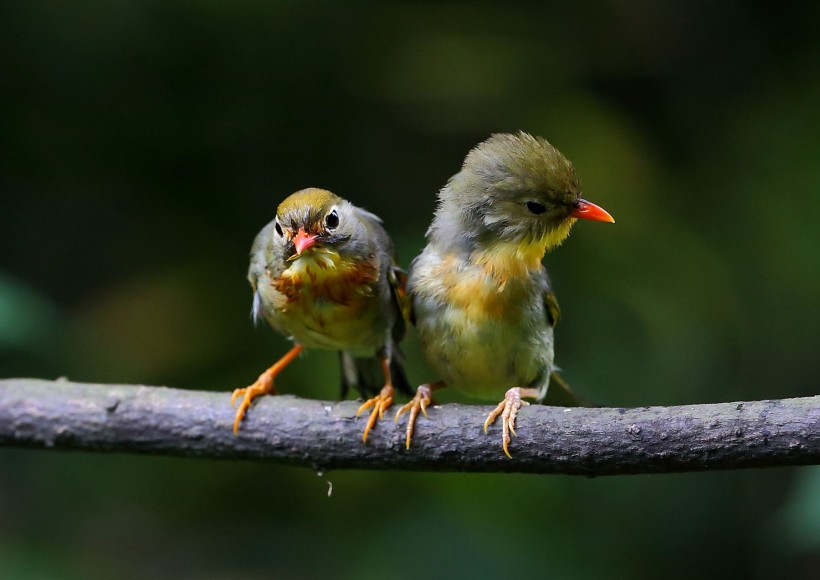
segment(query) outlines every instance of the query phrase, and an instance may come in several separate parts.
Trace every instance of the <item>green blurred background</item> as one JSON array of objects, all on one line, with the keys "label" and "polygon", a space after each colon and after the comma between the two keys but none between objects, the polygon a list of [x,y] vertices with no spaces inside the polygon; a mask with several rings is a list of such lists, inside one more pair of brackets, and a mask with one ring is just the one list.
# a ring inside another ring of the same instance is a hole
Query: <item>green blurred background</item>
[{"label": "green blurred background", "polygon": [[[21,2],[0,5],[0,376],[68,377],[78,381],[134,382],[226,391],[248,383],[288,347],[283,337],[249,322],[250,291],[245,279],[249,244],[284,196],[306,186],[327,187],[382,216],[406,266],[421,247],[438,190],[471,147],[493,132],[523,129],[547,137],[575,162],[588,198],[606,207],[618,220],[614,226],[580,223],[567,243],[546,259],[565,314],[557,335],[557,359],[573,387],[592,400],[612,406],[667,405],[810,395],[817,392],[820,294],[820,3],[599,1],[546,6],[506,3],[129,2]],[[264,464],[2,449],[0,453],[0,578],[337,578],[519,576],[566,578],[818,577],[820,566],[820,470],[813,468],[591,479],[540,476],[342,472],[325,474]],[[336,355],[313,351],[291,367],[277,384],[282,392],[332,400],[339,393]],[[430,380],[411,335],[407,348],[411,381]],[[464,400],[443,391],[442,401]]]}]

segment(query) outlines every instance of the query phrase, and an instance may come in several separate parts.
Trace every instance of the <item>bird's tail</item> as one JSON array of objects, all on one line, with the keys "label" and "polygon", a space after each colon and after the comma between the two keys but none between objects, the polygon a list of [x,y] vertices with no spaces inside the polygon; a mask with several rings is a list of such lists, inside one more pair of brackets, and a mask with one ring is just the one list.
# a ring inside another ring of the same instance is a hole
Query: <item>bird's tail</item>
[{"label": "bird's tail", "polygon": [[560,374],[556,371],[552,371],[550,376],[549,389],[543,401],[543,404],[554,406],[571,407],[599,407],[601,406],[591,402],[574,392]]},{"label": "bird's tail", "polygon": [[[380,360],[377,356],[362,358],[354,357],[345,351],[340,351],[341,381],[341,399],[344,399],[351,388],[355,388],[363,397],[368,398],[377,395],[385,383],[385,379]],[[403,354],[396,347],[390,362],[390,369],[393,386],[399,391],[407,395],[412,396],[414,392],[407,379],[403,365]]]}]

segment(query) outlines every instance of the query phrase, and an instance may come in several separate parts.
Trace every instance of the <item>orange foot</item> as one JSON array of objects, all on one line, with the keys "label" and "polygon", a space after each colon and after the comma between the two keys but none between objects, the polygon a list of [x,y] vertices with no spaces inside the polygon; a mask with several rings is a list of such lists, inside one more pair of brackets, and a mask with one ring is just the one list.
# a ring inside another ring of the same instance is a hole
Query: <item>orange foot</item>
[{"label": "orange foot", "polygon": [[269,369],[260,375],[255,383],[247,387],[234,390],[231,399],[231,405],[234,406],[237,399],[242,397],[242,401],[239,406],[236,413],[233,429],[234,434],[236,435],[240,424],[247,410],[254,399],[259,396],[271,394],[277,395],[273,382],[274,377]]},{"label": "orange foot", "polygon": [[356,413],[356,417],[366,410],[373,407],[363,433],[362,440],[366,444],[367,437],[371,429],[374,427],[377,420],[382,418],[384,412],[392,405],[395,392],[393,386],[388,383],[383,387],[378,395],[368,400],[359,407]]},{"label": "orange foot", "polygon": [[396,414],[394,421],[398,423],[399,418],[406,412],[410,412],[406,429],[406,449],[410,450],[410,444],[414,429],[415,423],[420,410],[427,418],[427,414],[426,407],[432,403],[432,391],[443,386],[442,382],[423,384],[417,388],[417,392],[413,399],[401,407]]},{"label": "orange foot", "polygon": [[242,396],[242,400],[236,413],[233,429],[234,434],[236,435],[240,424],[253,400],[258,396],[270,394],[277,395],[274,385],[274,379],[281,371],[288,364],[304,349],[301,345],[296,345],[276,363],[260,375],[256,382],[247,387],[234,390],[231,399],[231,405],[234,406],[238,398]]},{"label": "orange foot", "polygon": [[488,433],[489,426],[494,423],[495,419],[500,415],[502,416],[502,440],[504,453],[510,458],[512,457],[508,450],[508,446],[511,440],[510,434],[516,435],[515,428],[515,423],[517,415],[522,405],[529,405],[530,403],[521,398],[526,397],[534,398],[538,396],[538,389],[528,388],[511,388],[505,394],[504,399],[498,405],[488,416],[484,424],[484,432]]}]

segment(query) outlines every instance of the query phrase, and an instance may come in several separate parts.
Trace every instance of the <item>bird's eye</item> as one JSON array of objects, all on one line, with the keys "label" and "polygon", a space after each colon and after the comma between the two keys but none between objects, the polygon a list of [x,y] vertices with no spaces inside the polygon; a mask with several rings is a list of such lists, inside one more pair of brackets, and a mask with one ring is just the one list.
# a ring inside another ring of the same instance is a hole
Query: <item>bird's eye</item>
[{"label": "bird's eye", "polygon": [[277,222],[275,222],[275,228],[276,232],[280,237],[283,236],[283,231],[281,225]]},{"label": "bird's eye", "polygon": [[546,207],[539,203],[530,201],[526,203],[526,205],[528,210],[532,213],[537,215],[546,212]]},{"label": "bird's eye", "polygon": [[339,224],[339,218],[336,210],[334,210],[328,214],[325,219],[325,224],[328,229],[335,229]]}]

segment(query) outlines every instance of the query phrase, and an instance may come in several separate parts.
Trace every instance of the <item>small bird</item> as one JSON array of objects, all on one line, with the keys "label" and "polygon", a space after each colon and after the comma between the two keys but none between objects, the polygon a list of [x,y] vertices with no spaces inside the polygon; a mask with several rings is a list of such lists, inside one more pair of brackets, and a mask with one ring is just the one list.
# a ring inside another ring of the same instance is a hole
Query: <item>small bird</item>
[{"label": "small bird", "polygon": [[406,331],[402,306],[405,277],[396,264],[392,242],[378,217],[323,189],[307,188],[292,194],[279,205],[275,218],[260,231],[252,245],[248,278],[254,293],[252,315],[256,322],[262,316],[276,330],[288,336],[295,344],[281,359],[259,376],[254,384],[233,391],[232,404],[242,398],[233,422],[235,434],[253,399],[261,395],[276,394],[274,379],[305,347],[340,351],[343,398],[351,386],[370,398],[357,410],[357,415],[368,409],[373,409],[363,433],[363,441],[387,408],[392,404],[396,387],[407,393],[412,393],[404,373],[398,344]]},{"label": "small bird", "polygon": [[427,232],[428,244],[410,266],[407,287],[422,351],[442,380],[420,386],[414,398],[398,410],[395,420],[409,411],[405,445],[409,448],[416,418],[432,402],[432,391],[447,385],[474,397],[487,398],[504,397],[484,422],[485,433],[498,416],[502,415],[502,447],[509,458],[510,434],[515,435],[516,417],[526,398],[544,399],[554,369],[553,329],[559,317],[559,306],[542,261],[544,254],[563,241],[578,218],[614,223],[614,219],[602,208],[581,198],[581,187],[573,165],[547,140],[521,132],[514,134],[496,134],[474,148],[466,158],[460,171],[441,189],[435,217]]}]

